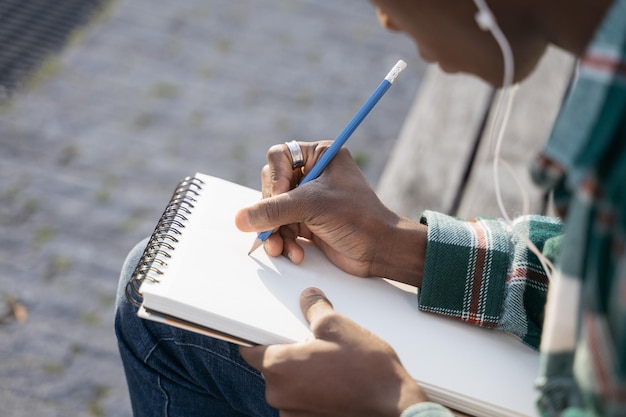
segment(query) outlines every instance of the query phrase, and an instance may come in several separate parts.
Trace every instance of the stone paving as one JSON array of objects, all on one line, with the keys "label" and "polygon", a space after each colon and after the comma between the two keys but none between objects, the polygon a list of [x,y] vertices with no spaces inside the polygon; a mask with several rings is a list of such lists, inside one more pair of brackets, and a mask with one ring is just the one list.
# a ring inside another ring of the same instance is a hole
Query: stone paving
[{"label": "stone paving", "polygon": [[362,0],[320,1],[309,0],[113,0],[104,13],[72,37],[70,44],[59,54],[48,59],[30,84],[0,109],[0,415],[8,417],[35,416],[130,416],[130,407],[112,326],[117,275],[126,253],[136,241],[150,233],[177,181],[198,170],[258,188],[258,174],[270,145],[292,139],[307,140],[334,138],[399,57],[410,66],[358,130],[348,146],[370,181],[375,185],[418,87],[425,67],[408,38],[379,29],[371,3]]}]

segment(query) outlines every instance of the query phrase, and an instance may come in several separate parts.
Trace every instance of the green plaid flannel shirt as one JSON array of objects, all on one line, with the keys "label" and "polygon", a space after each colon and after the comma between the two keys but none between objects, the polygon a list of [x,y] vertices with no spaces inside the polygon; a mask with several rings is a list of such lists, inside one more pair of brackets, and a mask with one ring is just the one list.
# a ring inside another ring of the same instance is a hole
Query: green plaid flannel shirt
[{"label": "green plaid flannel shirt", "polygon": [[[525,216],[508,225],[503,220],[480,218],[463,220],[433,212],[424,212],[422,222],[428,225],[428,242],[423,283],[419,297],[420,308],[480,326],[509,332],[530,346],[541,350],[541,368],[538,372],[538,406],[542,416],[626,416],[626,0],[616,0],[579,63],[579,75],[564,104],[547,145],[532,167],[533,177],[538,186],[553,191],[562,223],[559,219],[537,216]],[[558,267],[550,280],[544,272],[537,257],[526,248],[519,234],[525,234]],[[403,416],[444,415],[438,407],[425,406],[407,410]]]}]

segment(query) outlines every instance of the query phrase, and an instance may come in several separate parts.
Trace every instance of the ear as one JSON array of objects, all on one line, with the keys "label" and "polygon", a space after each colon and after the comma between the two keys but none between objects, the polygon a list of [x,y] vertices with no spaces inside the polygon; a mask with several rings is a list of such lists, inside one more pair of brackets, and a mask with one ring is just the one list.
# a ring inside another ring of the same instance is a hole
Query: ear
[{"label": "ear", "polygon": [[380,9],[380,7],[376,7],[376,11],[377,17],[381,26],[386,29],[390,31],[400,31],[399,27],[395,25],[395,23],[391,20],[387,14]]}]

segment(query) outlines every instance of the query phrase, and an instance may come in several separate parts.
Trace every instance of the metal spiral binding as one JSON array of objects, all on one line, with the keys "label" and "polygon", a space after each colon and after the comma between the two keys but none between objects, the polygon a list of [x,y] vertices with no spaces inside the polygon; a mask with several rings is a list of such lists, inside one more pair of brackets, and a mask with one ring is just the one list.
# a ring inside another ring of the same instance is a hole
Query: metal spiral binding
[{"label": "metal spiral binding", "polygon": [[204,182],[194,177],[186,177],[177,186],[157,224],[137,265],[125,289],[126,298],[138,307],[142,301],[140,286],[145,279],[158,283],[163,272],[167,265],[186,226],[185,224],[192,213]]}]

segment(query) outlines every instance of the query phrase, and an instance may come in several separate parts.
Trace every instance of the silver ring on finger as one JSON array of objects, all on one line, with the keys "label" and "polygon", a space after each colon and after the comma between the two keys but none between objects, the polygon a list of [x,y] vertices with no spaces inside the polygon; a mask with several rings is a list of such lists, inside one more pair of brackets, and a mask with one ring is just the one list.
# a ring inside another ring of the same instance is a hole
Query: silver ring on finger
[{"label": "silver ring on finger", "polygon": [[293,140],[285,143],[287,146],[291,156],[292,162],[292,169],[295,170],[300,168],[304,166],[304,159],[301,147],[300,146],[297,141]]}]

